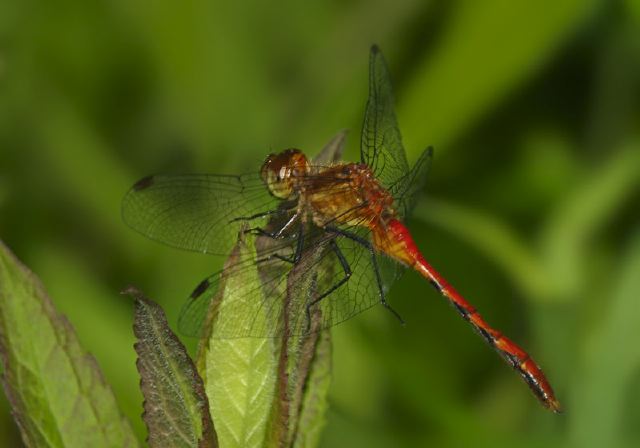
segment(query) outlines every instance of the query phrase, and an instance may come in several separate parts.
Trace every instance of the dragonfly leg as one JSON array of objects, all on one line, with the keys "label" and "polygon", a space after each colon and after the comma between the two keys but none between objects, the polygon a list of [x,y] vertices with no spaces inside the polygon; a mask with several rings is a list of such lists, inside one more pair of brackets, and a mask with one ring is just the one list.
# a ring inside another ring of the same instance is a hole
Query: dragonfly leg
[{"label": "dragonfly leg", "polygon": [[405,322],[399,314],[387,303],[385,296],[375,250],[373,244],[368,240],[348,231],[343,230],[339,228],[328,226],[326,230],[349,239],[365,247],[370,253],[373,266],[379,291],[380,303],[397,318],[403,326]]},{"label": "dragonfly leg", "polygon": [[240,221],[249,221],[269,216],[273,215],[287,212],[289,210],[283,209],[278,208],[264,212],[259,213],[249,216],[236,217],[230,220],[229,223]]},{"label": "dragonfly leg", "polygon": [[337,282],[327,290],[316,298],[308,303],[306,307],[306,313],[307,321],[305,333],[309,333],[311,322],[311,308],[328,296],[348,281],[352,275],[352,271],[349,264],[344,255],[338,246],[335,240],[331,240],[330,245],[331,249],[336,255],[344,272],[344,277]]},{"label": "dragonfly leg", "polygon": [[269,232],[260,227],[256,227],[245,230],[245,233],[250,233],[252,232],[258,235],[265,236],[273,239],[277,239],[282,238],[286,230],[288,230],[295,222],[298,218],[300,214],[296,213],[290,217],[284,225],[277,230],[272,232]]},{"label": "dragonfly leg", "polygon": [[[276,253],[271,254],[258,260],[259,262],[263,262],[268,261],[275,258],[285,262],[293,264],[297,264],[301,257],[302,252],[304,245],[304,225],[301,221],[297,237],[296,248],[295,252],[293,256],[289,257]],[[274,239],[279,238],[273,234],[268,232],[263,229],[259,228],[252,229],[261,235]]]},{"label": "dragonfly leg", "polygon": [[293,263],[296,264],[298,263],[301,257],[304,246],[304,224],[301,220],[299,227],[299,231],[297,237],[298,237],[296,247],[296,251],[293,258]]}]

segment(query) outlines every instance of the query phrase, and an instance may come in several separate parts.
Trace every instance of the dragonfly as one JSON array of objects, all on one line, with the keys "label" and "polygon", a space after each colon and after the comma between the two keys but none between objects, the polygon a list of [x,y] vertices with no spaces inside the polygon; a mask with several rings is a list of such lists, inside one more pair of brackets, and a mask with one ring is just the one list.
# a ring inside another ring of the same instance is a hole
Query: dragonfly
[{"label": "dragonfly", "polygon": [[[434,150],[429,146],[410,170],[397,122],[388,68],[378,46],[373,46],[370,53],[369,72],[369,92],[361,135],[360,161],[356,163],[339,162],[345,135],[339,135],[313,160],[298,149],[288,149],[267,157],[259,172],[242,175],[193,174],[147,176],[135,183],[123,200],[122,215],[128,225],[145,236],[173,247],[210,254],[228,256],[245,234],[254,237],[255,250],[235,258],[221,270],[199,283],[183,308],[178,323],[179,331],[188,336],[202,336],[210,304],[232,278],[238,280],[223,320],[216,322],[212,337],[223,338],[296,336],[325,329],[344,321],[377,304],[381,304],[402,322],[401,316],[387,303],[388,290],[407,267],[424,277],[482,337],[493,348],[517,371],[543,405],[554,412],[560,412],[561,408],[552,388],[538,364],[520,347],[486,322],[476,309],[424,259],[405,223],[423,187]],[[246,276],[257,271],[258,276]]]}]

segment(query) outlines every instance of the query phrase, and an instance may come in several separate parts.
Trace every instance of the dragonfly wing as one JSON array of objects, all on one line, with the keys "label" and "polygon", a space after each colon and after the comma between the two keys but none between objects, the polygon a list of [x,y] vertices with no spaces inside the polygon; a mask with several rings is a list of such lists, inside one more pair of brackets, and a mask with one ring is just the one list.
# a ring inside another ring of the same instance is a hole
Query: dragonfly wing
[{"label": "dragonfly wing", "polygon": [[410,171],[393,186],[390,191],[396,202],[396,208],[402,219],[405,220],[409,218],[412,211],[415,206],[420,195],[423,191],[427,179],[427,175],[431,165],[433,156],[433,147],[428,147],[421,155]]},{"label": "dragonfly wing", "polygon": [[[299,275],[305,280],[299,283],[295,282],[292,297],[289,306],[291,310],[288,315],[295,319],[290,326],[294,330],[294,334],[303,334],[310,326],[309,317],[318,314],[320,318],[318,329],[325,329],[345,321],[380,303],[381,299],[376,272],[380,274],[382,288],[385,295],[400,272],[395,269],[399,266],[390,259],[375,255],[365,246],[359,242],[344,236],[338,236],[325,243],[321,253],[314,256],[316,260],[310,259],[313,264],[312,268],[301,267]],[[362,228],[350,227],[349,233],[364,240],[369,240],[368,230]],[[306,308],[312,303],[308,313]],[[372,260],[376,256],[376,263]]]},{"label": "dragonfly wing", "polygon": [[[291,269],[288,275],[286,293],[281,297],[285,300],[278,319],[281,334],[283,330],[294,336],[306,334],[312,328],[319,330],[326,329],[346,321],[379,303],[381,299],[372,254],[365,246],[349,238],[334,235],[322,237],[324,240],[308,249],[301,261]],[[379,256],[377,266],[380,274],[384,291],[389,290],[395,274],[393,263],[389,265]],[[313,316],[317,316],[319,321],[314,325]],[[361,230],[361,237],[366,238],[366,232]]]},{"label": "dragonfly wing", "polygon": [[224,285],[225,279],[224,271],[219,271],[201,282],[192,293],[188,300],[183,306],[178,319],[178,330],[183,336],[200,338],[205,336],[207,327],[208,328],[212,318],[210,314],[211,305],[212,301],[216,303],[222,301],[222,295],[225,289]]},{"label": "dragonfly wing", "polygon": [[[202,336],[208,329],[207,322],[212,321],[211,336],[220,339],[250,337],[279,337],[285,334],[296,336],[327,328],[347,320],[381,301],[371,252],[362,245],[350,239],[325,233],[320,229],[313,229],[307,236],[308,245],[299,261],[295,264],[269,256],[278,253],[289,257],[293,252],[294,240],[279,244],[278,248],[272,246],[266,252],[253,250],[238,256],[234,250],[233,261],[222,270],[205,280],[197,287],[181,313],[178,326],[181,333],[188,336]],[[385,293],[398,274],[397,265],[389,259],[378,257],[378,265]],[[363,231],[362,238],[368,237]]]},{"label": "dragonfly wing", "polygon": [[[286,333],[292,336],[303,335],[308,331],[307,318],[307,305],[313,302],[313,293],[318,284],[328,279],[326,275],[327,264],[331,263],[324,245],[315,245],[296,265],[277,259],[265,260],[245,253],[241,260],[206,279],[196,288],[180,314],[178,325],[179,331],[186,336],[201,337],[208,334],[217,339],[228,339],[250,337],[279,337]],[[322,329],[333,324],[324,321]],[[327,315],[332,316],[331,312],[327,310]],[[317,312],[310,307],[310,311]]]},{"label": "dragonfly wing", "polygon": [[279,329],[278,316],[286,279],[292,264],[273,257],[276,253],[288,258],[292,252],[290,240],[280,241],[267,252],[257,255],[253,245],[254,237],[239,238],[223,269],[204,280],[195,288],[186,304],[182,308],[178,322],[178,330],[185,336],[200,337],[210,334],[214,337],[223,339],[253,336],[258,337],[277,336]]},{"label": "dragonfly wing", "polygon": [[385,187],[390,188],[409,171],[408,165],[400,134],[394,109],[394,101],[390,79],[386,63],[378,47],[373,45],[370,54],[369,83],[369,94],[365,112],[361,138],[361,161],[365,163],[372,168],[377,177]]},{"label": "dragonfly wing", "polygon": [[329,141],[320,152],[314,157],[313,162],[315,166],[329,166],[334,163],[339,161],[341,159],[344,148],[344,143],[348,132],[346,130],[342,130]]},{"label": "dragonfly wing", "polygon": [[[123,199],[122,208],[123,220],[131,227],[147,237],[178,248],[212,254],[227,255],[237,240],[238,232],[245,221],[238,218],[246,218],[277,209],[278,200],[271,196],[258,175],[233,176],[211,175],[158,175],[147,177],[136,183]],[[250,222],[251,227],[261,226],[268,220],[269,215]]]}]

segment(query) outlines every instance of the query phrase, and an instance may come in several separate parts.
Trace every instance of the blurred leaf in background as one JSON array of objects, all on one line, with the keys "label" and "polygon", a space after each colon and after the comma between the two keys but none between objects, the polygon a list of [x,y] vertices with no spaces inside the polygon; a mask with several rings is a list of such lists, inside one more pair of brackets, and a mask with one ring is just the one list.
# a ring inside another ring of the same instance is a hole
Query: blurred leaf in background
[{"label": "blurred leaf in background", "polygon": [[[636,351],[617,352],[640,336],[633,323],[640,220],[640,9],[636,0],[572,0],[527,2],[506,0],[297,2],[221,2],[194,0],[179,3],[123,0],[97,2],[28,0],[0,4],[0,235],[38,275],[102,366],[122,408],[143,440],[129,303],[116,294],[125,284],[134,282],[162,304],[171,324],[195,283],[220,268],[223,259],[176,251],[141,238],[120,222],[120,200],[134,180],[154,172],[243,172],[257,170],[267,152],[297,146],[314,155],[337,130],[351,128],[345,158],[355,160],[366,93],[368,47],[378,42],[388,60],[396,93],[399,124],[412,162],[429,143],[436,149],[426,193],[411,227],[426,257],[495,325],[529,350],[545,369],[568,413],[560,417],[542,411],[513,373],[488,351],[433,291],[409,274],[394,287],[390,301],[409,322],[404,329],[378,308],[335,328],[329,421],[322,435],[322,446],[524,446],[632,447],[640,444],[640,371]],[[3,397],[0,418],[0,440],[9,447],[20,443]]]}]

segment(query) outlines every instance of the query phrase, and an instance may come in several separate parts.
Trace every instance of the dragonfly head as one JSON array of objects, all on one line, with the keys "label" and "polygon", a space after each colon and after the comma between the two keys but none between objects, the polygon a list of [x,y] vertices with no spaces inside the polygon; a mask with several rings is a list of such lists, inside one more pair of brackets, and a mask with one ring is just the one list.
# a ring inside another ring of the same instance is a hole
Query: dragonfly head
[{"label": "dragonfly head", "polygon": [[269,155],[263,164],[261,171],[261,175],[264,182],[273,196],[282,199],[290,198],[296,191],[296,181],[310,172],[310,165],[306,156],[299,149],[288,149],[280,153]]}]

